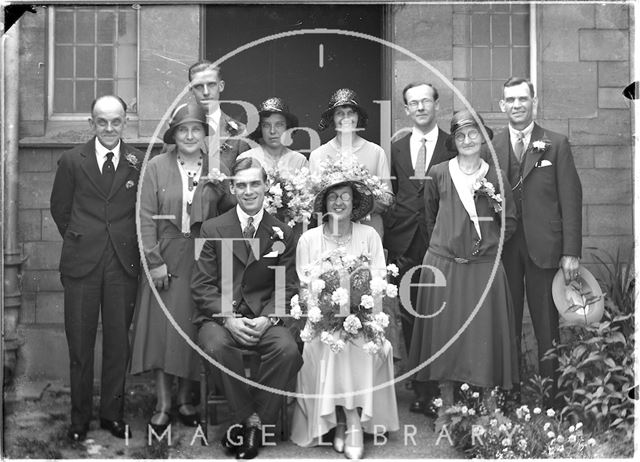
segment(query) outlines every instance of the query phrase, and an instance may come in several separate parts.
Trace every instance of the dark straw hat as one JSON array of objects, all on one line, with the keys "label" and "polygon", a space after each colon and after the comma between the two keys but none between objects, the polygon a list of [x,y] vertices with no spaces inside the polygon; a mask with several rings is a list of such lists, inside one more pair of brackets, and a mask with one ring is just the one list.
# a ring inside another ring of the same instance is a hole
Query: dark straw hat
[{"label": "dark straw hat", "polygon": [[[450,130],[451,136],[447,139],[446,146],[450,151],[456,151],[455,140],[455,134],[457,130],[467,126],[474,126],[480,128],[478,122],[471,112],[465,109],[455,112],[452,118]],[[476,114],[478,119],[489,135],[489,139],[493,139],[493,133],[492,129],[486,126],[482,118],[479,114]]]},{"label": "dark straw hat", "polygon": [[354,108],[358,112],[359,116],[358,126],[365,127],[368,119],[368,115],[362,106],[357,101],[357,94],[353,90],[346,88],[338,89],[331,97],[327,109],[322,113],[319,125],[319,130],[323,130],[330,126],[331,124],[334,111],[337,107],[344,106],[349,106]]},{"label": "dark straw hat", "polygon": [[[270,116],[272,114],[280,114],[284,116],[287,124],[287,129],[298,127],[299,122],[297,117],[291,113],[287,105],[284,100],[278,97],[271,97],[261,103],[258,109],[260,119]],[[248,137],[256,141],[262,138],[262,133],[260,123],[259,123],[257,128]]]},{"label": "dark straw hat", "polygon": [[167,130],[164,134],[163,141],[168,144],[175,144],[174,132],[179,125],[190,122],[197,122],[202,124],[205,129],[205,133],[208,133],[207,115],[204,109],[198,104],[192,101],[192,103],[180,105],[174,111]]},{"label": "dark straw hat", "polygon": [[324,216],[327,212],[326,205],[326,197],[329,191],[340,186],[350,186],[353,194],[353,207],[351,217],[351,221],[359,221],[368,215],[374,209],[374,199],[371,190],[363,183],[359,181],[344,179],[330,181],[325,184],[323,188],[316,196],[314,200],[314,212],[320,213]]}]

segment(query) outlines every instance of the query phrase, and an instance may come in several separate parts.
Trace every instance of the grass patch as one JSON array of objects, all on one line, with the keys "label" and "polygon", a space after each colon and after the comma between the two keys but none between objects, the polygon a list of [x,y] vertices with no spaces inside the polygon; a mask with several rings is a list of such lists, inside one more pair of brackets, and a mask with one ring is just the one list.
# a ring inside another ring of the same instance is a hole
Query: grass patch
[{"label": "grass patch", "polygon": [[131,453],[130,456],[133,459],[169,459],[169,447],[167,443],[163,440],[159,442],[155,441],[150,445],[146,445],[142,448]]},{"label": "grass patch", "polygon": [[6,450],[5,455],[6,458],[17,459],[60,459],[63,457],[61,452],[56,447],[52,447],[51,443],[34,439],[25,437],[17,437],[14,443]]}]

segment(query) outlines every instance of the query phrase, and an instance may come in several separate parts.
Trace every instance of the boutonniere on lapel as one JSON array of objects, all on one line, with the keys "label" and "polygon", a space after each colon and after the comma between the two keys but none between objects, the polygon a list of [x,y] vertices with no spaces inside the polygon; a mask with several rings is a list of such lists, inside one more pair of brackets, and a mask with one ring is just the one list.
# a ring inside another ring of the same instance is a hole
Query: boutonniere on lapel
[{"label": "boutonniere on lapel", "polygon": [[551,144],[550,140],[546,139],[541,139],[543,140],[537,140],[532,143],[532,148],[534,152],[539,153],[543,153],[547,151],[548,151],[551,146]]},{"label": "boutonniere on lapel", "polygon": [[275,257],[283,253],[286,248],[284,241],[284,233],[280,227],[273,226],[271,232],[270,239],[272,243],[270,250],[263,256],[267,258]]},{"label": "boutonniere on lapel", "polygon": [[500,213],[502,209],[502,199],[501,195],[496,193],[494,185],[483,177],[475,182],[473,185],[474,198],[481,196],[485,196],[487,197],[495,212],[496,213]]},{"label": "boutonniere on lapel", "polygon": [[134,181],[132,180],[128,180],[125,184],[125,188],[128,189],[130,189],[134,187],[135,185]]},{"label": "boutonniere on lapel", "polygon": [[228,177],[218,169],[216,168],[212,168],[214,169],[211,169],[208,175],[205,179],[209,182],[214,183],[220,183],[227,179]]},{"label": "boutonniere on lapel", "polygon": [[136,169],[134,170],[139,170],[139,161],[137,157],[133,154],[129,153],[125,155],[125,159],[126,159],[130,167]]},{"label": "boutonniere on lapel", "polygon": [[228,120],[226,124],[226,128],[228,133],[233,136],[237,135],[239,131],[239,125],[233,120]]}]

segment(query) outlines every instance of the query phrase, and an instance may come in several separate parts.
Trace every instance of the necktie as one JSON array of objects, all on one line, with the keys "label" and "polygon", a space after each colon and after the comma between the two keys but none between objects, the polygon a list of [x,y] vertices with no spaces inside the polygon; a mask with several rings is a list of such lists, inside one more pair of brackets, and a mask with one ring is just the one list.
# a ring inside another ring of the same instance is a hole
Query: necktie
[{"label": "necktie", "polygon": [[111,189],[115,175],[115,170],[113,162],[114,153],[109,151],[106,155],[107,159],[103,164],[102,173],[103,184],[106,192],[108,193]]},{"label": "necktie", "polygon": [[[245,239],[249,239],[253,238],[255,232],[255,228],[253,225],[253,217],[249,217],[247,222],[247,226],[244,228],[243,232],[243,236]],[[248,241],[246,245],[249,245]]]},{"label": "necktie", "polygon": [[517,140],[515,146],[515,152],[514,152],[519,162],[522,162],[522,158],[524,151],[524,133],[520,130],[517,135]]},{"label": "necktie", "polygon": [[421,179],[424,179],[425,175],[426,167],[426,139],[422,138],[416,161],[414,177]]}]

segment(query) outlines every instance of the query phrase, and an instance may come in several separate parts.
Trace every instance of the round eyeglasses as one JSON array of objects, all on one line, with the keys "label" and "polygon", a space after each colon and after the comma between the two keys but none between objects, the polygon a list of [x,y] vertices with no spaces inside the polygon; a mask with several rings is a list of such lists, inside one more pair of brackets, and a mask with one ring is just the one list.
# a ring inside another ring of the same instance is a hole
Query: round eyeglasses
[{"label": "round eyeglasses", "polygon": [[472,129],[465,133],[460,132],[456,133],[454,137],[457,142],[463,142],[467,136],[468,136],[470,140],[476,140],[480,136],[480,132],[476,129]]},{"label": "round eyeglasses", "polygon": [[336,193],[332,192],[327,195],[327,200],[331,202],[335,202],[338,198],[339,197],[343,202],[347,202],[351,201],[352,198],[350,193],[346,192],[344,192],[339,195]]}]

